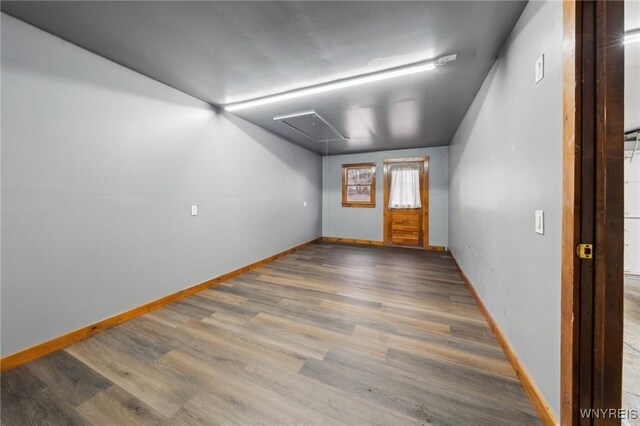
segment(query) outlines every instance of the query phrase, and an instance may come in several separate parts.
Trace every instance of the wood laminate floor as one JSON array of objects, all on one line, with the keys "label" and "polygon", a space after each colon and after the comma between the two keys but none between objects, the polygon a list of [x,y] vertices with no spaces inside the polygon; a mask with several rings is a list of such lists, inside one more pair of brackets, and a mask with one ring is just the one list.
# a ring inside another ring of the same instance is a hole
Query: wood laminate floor
[{"label": "wood laminate floor", "polygon": [[[626,275],[624,283],[624,330],[623,353],[623,401],[622,406],[626,409],[634,409],[640,414],[640,276],[634,275]],[[632,420],[626,419],[621,422],[625,425],[640,424],[639,419]]]},{"label": "wood laminate floor", "polygon": [[540,423],[513,370],[462,281],[450,256],[442,252],[319,243],[78,343],[1,375],[2,425],[149,424],[176,425],[230,424],[465,425],[519,425]]}]

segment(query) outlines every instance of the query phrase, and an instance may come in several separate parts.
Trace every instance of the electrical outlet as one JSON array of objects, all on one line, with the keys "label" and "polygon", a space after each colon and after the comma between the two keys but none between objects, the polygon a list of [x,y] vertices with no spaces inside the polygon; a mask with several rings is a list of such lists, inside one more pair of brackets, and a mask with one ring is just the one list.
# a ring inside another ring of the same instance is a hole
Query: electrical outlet
[{"label": "electrical outlet", "polygon": [[542,210],[536,210],[535,213],[535,232],[539,234],[544,234],[544,211]]},{"label": "electrical outlet", "polygon": [[539,57],[538,58],[535,63],[535,82],[536,84],[540,82],[544,77],[544,54]]},{"label": "electrical outlet", "polygon": [[192,205],[191,208],[191,216],[197,216],[197,205]]}]

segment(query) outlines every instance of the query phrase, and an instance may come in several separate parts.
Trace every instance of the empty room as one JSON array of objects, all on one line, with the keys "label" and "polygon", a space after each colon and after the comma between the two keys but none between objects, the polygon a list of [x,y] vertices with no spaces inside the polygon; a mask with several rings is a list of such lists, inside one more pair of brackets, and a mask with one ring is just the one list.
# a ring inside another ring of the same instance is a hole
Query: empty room
[{"label": "empty room", "polygon": [[0,309],[1,425],[640,425],[640,1],[565,1],[1,1],[0,45]]}]

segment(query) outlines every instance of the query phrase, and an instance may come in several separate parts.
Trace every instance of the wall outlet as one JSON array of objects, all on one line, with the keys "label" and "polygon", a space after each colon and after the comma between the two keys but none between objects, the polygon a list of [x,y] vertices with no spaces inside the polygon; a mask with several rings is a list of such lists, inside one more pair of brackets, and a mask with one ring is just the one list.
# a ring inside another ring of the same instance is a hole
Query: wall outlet
[{"label": "wall outlet", "polygon": [[538,58],[535,63],[535,82],[536,84],[540,82],[544,77],[544,54],[539,57]]},{"label": "wall outlet", "polygon": [[544,234],[544,211],[542,210],[536,210],[535,213],[535,232],[539,234]]},{"label": "wall outlet", "polygon": [[197,205],[192,205],[191,208],[191,216],[197,216]]}]

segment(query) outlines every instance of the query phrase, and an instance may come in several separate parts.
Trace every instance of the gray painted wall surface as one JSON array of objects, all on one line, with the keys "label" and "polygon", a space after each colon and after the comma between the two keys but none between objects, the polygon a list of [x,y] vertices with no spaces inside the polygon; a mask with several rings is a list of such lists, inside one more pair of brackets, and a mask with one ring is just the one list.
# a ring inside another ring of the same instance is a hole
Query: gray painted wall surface
[{"label": "gray painted wall surface", "polygon": [[[350,238],[383,241],[383,159],[423,156],[430,156],[429,170],[429,208],[430,212],[429,223],[429,245],[448,246],[448,147],[443,147],[386,151],[356,154],[331,156],[324,158],[323,201],[323,236]],[[360,163],[363,162],[376,162],[376,208],[344,208],[341,204],[341,167],[343,163]]]},{"label": "gray painted wall surface", "polygon": [[[450,248],[516,352],[558,419],[560,408],[560,319],[562,134],[562,3],[552,1],[529,3],[453,139],[449,154],[450,193],[449,240]],[[545,53],[545,77],[539,84],[534,83],[534,64],[537,57]],[[545,211],[545,235],[534,233],[534,212],[537,208]]]},{"label": "gray painted wall surface", "polygon": [[[2,14],[2,92],[1,96],[2,272],[2,356],[230,271],[321,235],[321,158],[238,118],[218,114],[204,103]],[[191,204],[198,205],[198,216],[190,217]]]}]

